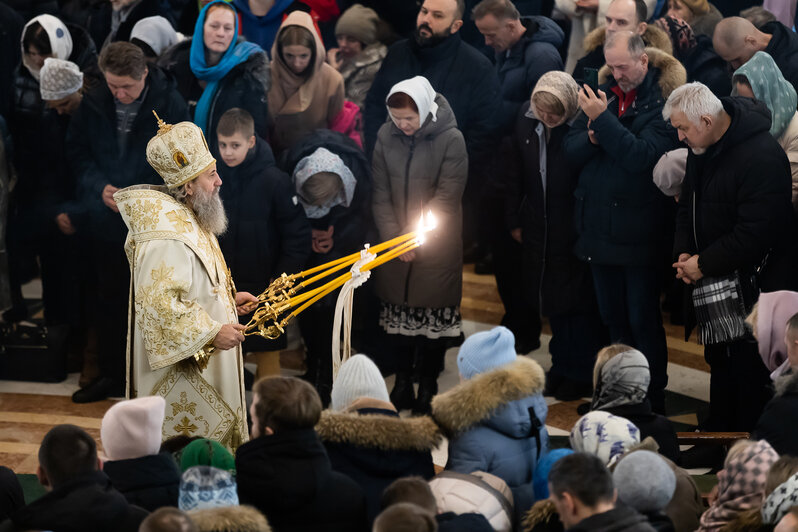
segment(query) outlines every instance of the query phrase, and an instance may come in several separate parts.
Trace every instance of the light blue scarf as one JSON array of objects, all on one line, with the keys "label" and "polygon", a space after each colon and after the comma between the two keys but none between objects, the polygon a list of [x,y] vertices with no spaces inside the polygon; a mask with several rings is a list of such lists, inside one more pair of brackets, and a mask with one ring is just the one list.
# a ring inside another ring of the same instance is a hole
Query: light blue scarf
[{"label": "light blue scarf", "polygon": [[[795,114],[798,97],[794,88],[784,77],[775,62],[769,54],[760,51],[755,53],[753,57],[734,72],[734,77],[742,76],[747,79],[756,99],[764,103],[770,109],[772,122],[770,132],[775,139],[779,139],[789,124]],[[732,90],[732,97],[737,95],[736,82]]]},{"label": "light blue scarf", "polygon": [[[238,35],[238,17],[232,5],[222,0],[215,0],[205,6],[200,13],[196,23],[190,51],[190,67],[196,78],[208,82],[196,106],[194,117],[195,124],[201,128],[206,135],[209,133],[206,129],[210,118],[209,114],[211,103],[221,81],[234,67],[248,59],[251,54],[263,51],[257,44],[246,42],[235,43]],[[222,5],[234,12],[235,29],[233,42],[216,65],[208,67],[205,57],[205,48],[203,34],[204,24],[207,13],[210,7],[218,4]]]}]

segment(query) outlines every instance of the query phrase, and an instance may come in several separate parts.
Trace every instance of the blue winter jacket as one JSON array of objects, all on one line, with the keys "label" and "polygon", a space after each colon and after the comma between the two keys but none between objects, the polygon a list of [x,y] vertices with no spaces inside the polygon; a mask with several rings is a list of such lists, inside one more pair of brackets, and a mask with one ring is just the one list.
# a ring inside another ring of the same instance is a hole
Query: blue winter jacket
[{"label": "blue winter jacket", "polygon": [[527,508],[535,501],[532,486],[533,475],[538,459],[548,451],[548,434],[545,427],[547,405],[542,395],[545,379],[543,369],[533,360],[519,357],[512,363],[478,375],[433,399],[432,416],[449,437],[448,460],[446,469],[468,474],[475,471],[484,471],[503,479],[513,491],[517,503]]}]

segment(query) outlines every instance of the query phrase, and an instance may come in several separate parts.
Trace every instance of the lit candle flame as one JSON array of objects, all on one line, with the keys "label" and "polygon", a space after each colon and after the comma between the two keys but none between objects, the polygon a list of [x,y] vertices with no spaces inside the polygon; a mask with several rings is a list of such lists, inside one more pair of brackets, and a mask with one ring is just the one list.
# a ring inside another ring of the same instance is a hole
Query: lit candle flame
[{"label": "lit candle flame", "polygon": [[430,210],[426,214],[422,213],[419,222],[417,231],[418,235],[417,240],[420,245],[425,243],[426,239],[426,233],[436,228],[437,226],[437,221]]}]

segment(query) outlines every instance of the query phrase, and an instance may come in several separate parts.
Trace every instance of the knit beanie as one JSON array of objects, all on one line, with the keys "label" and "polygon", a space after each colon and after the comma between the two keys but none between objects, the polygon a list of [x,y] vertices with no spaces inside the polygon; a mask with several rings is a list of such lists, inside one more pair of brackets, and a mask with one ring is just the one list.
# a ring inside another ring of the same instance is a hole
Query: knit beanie
[{"label": "knit beanie", "polygon": [[618,462],[613,474],[613,481],[618,493],[619,499],[625,504],[642,513],[661,512],[672,499],[676,485],[676,478],[672,469],[657,453],[645,450],[630,452]]},{"label": "knit beanie", "polygon": [[55,100],[60,100],[77,92],[83,87],[83,74],[75,63],[65,60],[47,57],[39,73],[40,79],[40,92],[42,100],[48,101]]},{"label": "knit beanie", "polygon": [[353,401],[361,397],[366,397],[383,401],[390,402],[389,396],[385,382],[380,371],[373,361],[364,354],[356,354],[343,363],[333,384],[331,394],[331,408],[336,411],[342,411],[349,407]]},{"label": "knit beanie", "polygon": [[232,475],[228,472],[209,466],[196,466],[188,469],[183,474],[180,482],[178,504],[179,509],[185,511],[201,509],[237,506],[239,502],[237,491],[237,485]]},{"label": "knit beanie", "polygon": [[547,453],[540,459],[535,467],[533,474],[533,487],[536,500],[542,500],[549,497],[548,482],[548,475],[554,464],[562,458],[575,452],[567,448],[562,448],[553,450]]},{"label": "knit beanie", "polygon": [[216,441],[203,438],[193,441],[183,448],[180,459],[180,468],[184,472],[192,467],[201,465],[210,466],[233,473],[235,472],[235,460],[232,454],[222,445]]},{"label": "knit beanie", "polygon": [[101,426],[101,439],[105,455],[112,461],[139,458],[145,456],[158,454],[162,438],[162,430],[165,414],[165,399],[160,396],[147,396],[120,402],[112,406],[104,415]]},{"label": "knit beanie", "polygon": [[707,14],[710,10],[710,8],[708,0],[678,0],[682,3],[689,8],[694,15],[702,15]]},{"label": "knit beanie", "polygon": [[379,17],[375,11],[360,4],[354,4],[341,15],[336,24],[335,29],[335,36],[348,35],[367,45],[373,44],[377,39],[377,25],[379,21]]},{"label": "knit beanie", "polygon": [[516,360],[515,341],[513,333],[502,325],[488,331],[479,332],[468,337],[460,347],[457,357],[457,364],[460,375],[465,379],[470,379],[476,375],[510,363]]}]

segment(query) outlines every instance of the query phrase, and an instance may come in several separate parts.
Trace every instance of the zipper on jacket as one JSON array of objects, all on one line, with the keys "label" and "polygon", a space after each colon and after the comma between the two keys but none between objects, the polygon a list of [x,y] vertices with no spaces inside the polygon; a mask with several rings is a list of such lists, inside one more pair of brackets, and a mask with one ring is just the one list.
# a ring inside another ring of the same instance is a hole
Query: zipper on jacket
[{"label": "zipper on jacket", "polygon": [[[415,148],[415,136],[412,136],[410,140],[410,147],[405,169],[405,181],[404,185],[405,205],[405,217],[409,222],[409,172]],[[404,294],[403,301],[405,305],[408,305],[409,287],[409,283],[413,264],[410,262],[405,282]]]}]

